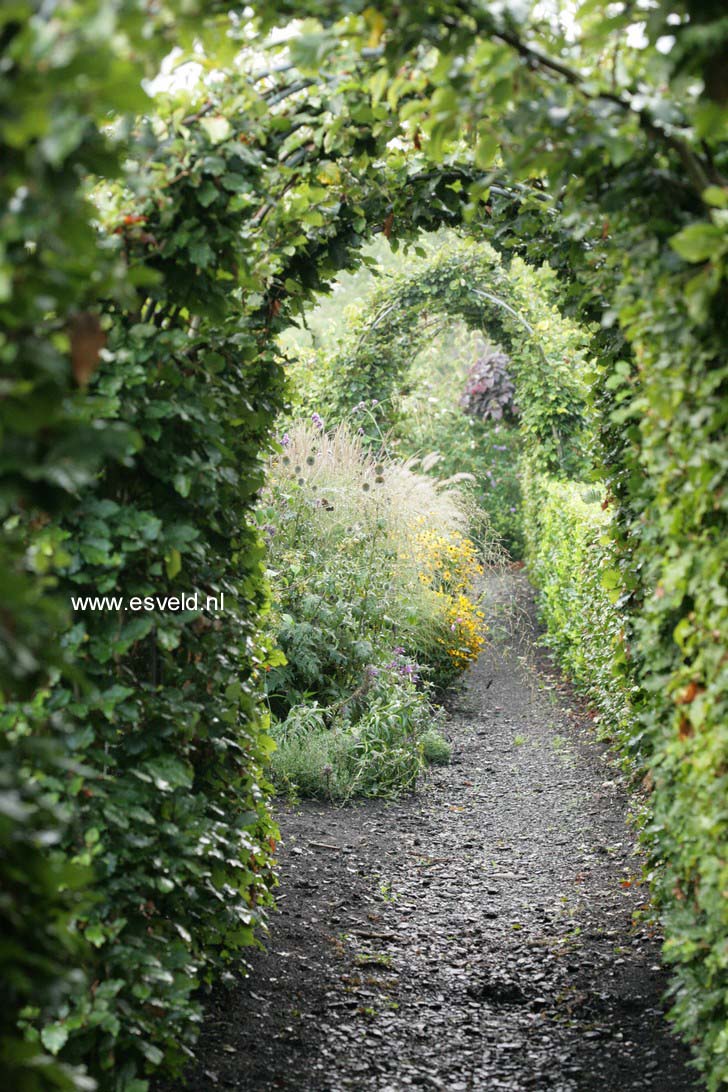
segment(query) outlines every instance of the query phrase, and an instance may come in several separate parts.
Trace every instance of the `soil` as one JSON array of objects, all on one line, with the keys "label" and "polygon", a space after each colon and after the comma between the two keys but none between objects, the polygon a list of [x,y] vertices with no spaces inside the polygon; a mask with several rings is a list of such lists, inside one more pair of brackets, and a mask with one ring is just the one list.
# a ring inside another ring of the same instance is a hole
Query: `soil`
[{"label": "soil", "polygon": [[452,764],[432,770],[417,795],[393,802],[365,801],[341,807],[311,802],[277,809],[281,831],[279,909],[272,919],[265,949],[248,956],[249,970],[213,990],[193,1067],[168,1089],[191,1092],[232,1089],[242,1092],[400,1092],[409,1088],[470,1092],[545,1090],[556,1092],[682,1092],[699,1087],[684,1047],[672,1036],[664,1015],[667,975],[660,963],[660,938],[649,918],[648,894],[640,882],[642,864],[627,817],[631,798],[604,745],[596,742],[591,715],[537,645],[530,592],[521,574],[502,577],[491,611],[495,619],[498,604],[521,602],[516,623],[485,652],[451,705]]}]

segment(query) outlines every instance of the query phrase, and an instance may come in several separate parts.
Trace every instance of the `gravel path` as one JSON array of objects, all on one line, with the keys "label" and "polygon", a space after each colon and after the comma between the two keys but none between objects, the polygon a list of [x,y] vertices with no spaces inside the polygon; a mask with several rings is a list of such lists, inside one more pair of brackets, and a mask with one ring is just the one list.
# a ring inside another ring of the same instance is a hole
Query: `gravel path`
[{"label": "gravel path", "polygon": [[[484,654],[452,710],[453,764],[433,772],[418,796],[391,804],[367,802],[342,808],[313,804],[282,810],[280,913],[273,919],[267,952],[253,953],[250,975],[216,990],[211,998],[195,1068],[172,1088],[201,1092],[220,1087],[250,1092],[398,1092],[411,1088],[488,1092],[550,1089],[556,1092],[686,1091],[697,1087],[683,1048],[671,1037],[663,1016],[664,971],[659,967],[659,941],[648,924],[634,926],[633,915],[645,907],[646,893],[639,883],[640,865],[625,819],[628,803],[623,784],[594,739],[587,711],[534,648],[529,611],[522,612],[519,631]],[[500,598],[529,597],[522,576],[502,580]]]}]

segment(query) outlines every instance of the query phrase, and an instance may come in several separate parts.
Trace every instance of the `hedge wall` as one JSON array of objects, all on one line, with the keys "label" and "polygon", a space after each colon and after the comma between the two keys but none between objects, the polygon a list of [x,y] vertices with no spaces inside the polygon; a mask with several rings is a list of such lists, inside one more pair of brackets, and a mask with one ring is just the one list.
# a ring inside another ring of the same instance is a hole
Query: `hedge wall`
[{"label": "hedge wall", "polygon": [[[256,679],[265,659],[256,632],[266,599],[259,542],[250,513],[262,476],[262,457],[282,394],[282,371],[273,351],[260,351],[270,334],[270,310],[264,293],[246,310],[230,289],[244,249],[233,193],[254,183],[263,155],[240,155],[239,143],[220,150],[216,131],[191,118],[186,128],[137,134],[138,161],[125,163],[136,192],[115,183],[125,126],[109,131],[108,116],[147,108],[139,80],[166,48],[163,26],[153,45],[135,2],[58,6],[50,20],[31,0],[12,5],[0,23],[8,61],[1,86],[3,154],[0,289],[2,387],[0,391],[0,593],[0,806],[2,969],[7,991],[0,1030],[0,1084],[19,1092],[56,1088],[140,1092],[152,1067],[184,1061],[200,1017],[196,989],[252,938],[270,900],[275,832],[266,805],[261,769],[269,750]],[[71,596],[144,596],[195,592],[226,596],[225,611],[147,612],[72,609]],[[94,207],[80,181],[95,175],[108,180]]]},{"label": "hedge wall", "polygon": [[[650,861],[653,892],[664,926],[666,959],[676,964],[674,1019],[692,1038],[710,1089],[719,1089],[728,1078],[728,1038],[726,975],[728,967],[728,866],[723,855],[728,819],[727,725],[725,710],[725,667],[706,686],[700,674],[700,655],[711,657],[720,629],[707,631],[705,647],[694,658],[682,688],[670,692],[667,671],[687,643],[685,622],[656,628],[653,611],[646,611],[630,635],[622,573],[616,568],[617,551],[610,514],[593,497],[593,486],[542,478],[526,470],[524,482],[528,567],[539,592],[540,609],[549,641],[569,673],[599,711],[602,734],[611,738],[636,771],[649,772],[654,785],[643,839]],[[653,557],[652,562],[683,580],[693,566],[689,552],[673,559]],[[724,604],[716,586],[715,598],[704,600],[705,610],[719,614]],[[658,606],[671,591],[658,582],[655,595]],[[703,582],[712,580],[711,566],[695,573]]]},{"label": "hedge wall", "polygon": [[547,628],[547,639],[571,677],[599,711],[600,732],[605,736],[617,738],[623,746],[632,746],[630,727],[632,689],[626,673],[625,619],[614,602],[618,594],[606,588],[614,561],[614,544],[609,532],[610,518],[595,495],[598,491],[586,484],[544,478],[527,469],[523,476],[528,570],[539,591],[540,614]]}]

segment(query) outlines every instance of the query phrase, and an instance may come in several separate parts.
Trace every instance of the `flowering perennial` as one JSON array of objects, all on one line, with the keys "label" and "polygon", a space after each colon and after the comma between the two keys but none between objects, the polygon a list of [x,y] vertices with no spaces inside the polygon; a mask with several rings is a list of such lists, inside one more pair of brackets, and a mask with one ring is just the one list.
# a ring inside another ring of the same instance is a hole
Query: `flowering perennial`
[{"label": "flowering perennial", "polygon": [[437,638],[456,667],[461,671],[478,657],[484,643],[485,624],[483,612],[479,610],[473,596],[476,585],[483,572],[473,542],[459,531],[453,531],[448,535],[430,530],[422,530],[417,534],[415,545],[419,567],[420,580],[439,596],[447,600],[445,611],[449,632]]}]

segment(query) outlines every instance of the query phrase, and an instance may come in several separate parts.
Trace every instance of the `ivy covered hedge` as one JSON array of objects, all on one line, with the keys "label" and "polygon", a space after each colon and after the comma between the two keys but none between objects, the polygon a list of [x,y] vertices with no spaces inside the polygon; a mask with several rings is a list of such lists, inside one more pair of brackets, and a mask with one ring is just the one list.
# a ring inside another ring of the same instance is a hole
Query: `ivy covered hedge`
[{"label": "ivy covered hedge", "polygon": [[[272,315],[262,294],[245,310],[229,291],[243,254],[236,194],[254,180],[263,156],[241,156],[237,142],[222,152],[218,132],[200,123],[136,136],[137,159],[124,163],[135,192],[112,181],[128,143],[104,126],[109,117],[146,108],[139,80],[166,48],[163,11],[156,45],[150,45],[135,3],[105,5],[105,20],[61,4],[50,23],[31,3],[15,6],[1,24],[12,67],[4,84],[3,264],[0,297],[2,325],[2,588],[0,676],[3,977],[8,986],[1,1048],[2,1085],[22,1090],[101,1087],[129,1092],[147,1087],[143,1076],[162,1062],[178,1068],[196,1034],[201,1005],[194,992],[252,939],[270,901],[276,833],[270,817],[262,768],[270,750],[257,679],[265,663],[257,623],[266,602],[260,543],[251,514],[274,413],[282,402],[282,372],[272,351],[261,353]],[[127,608],[131,596],[199,593],[199,611],[136,613]],[[120,596],[118,609],[74,608],[71,597]],[[107,179],[93,206],[80,185],[91,173]],[[225,597],[225,609],[205,610],[206,596]]]},{"label": "ivy covered hedge", "polygon": [[[81,860],[84,835],[72,802],[88,775],[75,748],[73,712],[64,704],[50,708],[48,684],[64,670],[71,693],[81,695],[82,679],[62,653],[60,635],[68,624],[68,603],[55,589],[54,565],[60,537],[56,522],[80,489],[94,482],[105,462],[121,458],[134,447],[134,437],[122,423],[100,427],[95,404],[86,405],[82,390],[103,338],[90,309],[99,295],[115,301],[129,296],[122,271],[95,233],[80,180],[85,172],[115,172],[118,161],[115,146],[100,135],[110,111],[141,109],[145,100],[138,83],[139,65],[130,65],[122,44],[141,32],[132,3],[117,4],[118,39],[111,45],[108,25],[69,5],[56,5],[52,22],[42,18],[39,3],[29,0],[4,7],[0,19],[5,74],[0,85],[2,157],[0,247],[0,437],[2,444],[0,511],[0,722],[3,731],[0,752],[0,869],[4,1003],[0,1026],[0,1070],[3,1086],[28,1092],[93,1088],[95,1083],[80,1068],[55,1058],[67,1034],[49,1026],[41,1039],[18,1028],[19,1012],[64,1014],[93,983],[94,946],[75,922],[87,920],[94,907],[92,870]],[[146,53],[150,71],[165,45],[162,34]]]},{"label": "ivy covered hedge", "polygon": [[630,545],[631,572],[619,571],[626,593],[638,598],[639,608],[634,620],[635,677],[644,695],[637,726],[654,780],[654,816],[650,832],[660,866],[654,875],[661,902],[666,933],[665,956],[678,968],[674,1012],[679,1026],[687,1035],[700,1037],[699,1053],[713,1089],[728,1081],[728,658],[726,651],[728,628],[728,535],[728,463],[726,459],[728,390],[725,346],[728,339],[728,316],[721,293],[714,295],[708,286],[725,275],[728,193],[707,195],[724,209],[708,231],[687,226],[672,242],[681,259],[679,276],[684,294],[667,313],[659,302],[671,281],[670,259],[653,267],[650,282],[626,280],[622,288],[625,325],[636,344],[640,382],[618,373],[619,404],[613,415],[639,453],[640,477],[632,484],[636,512],[618,521],[617,534]]},{"label": "ivy covered hedge", "polygon": [[[254,620],[265,604],[260,545],[245,515],[261,476],[255,450],[265,443],[268,406],[276,394],[268,367],[264,410],[254,368],[244,368],[245,338],[211,341],[203,326],[198,340],[186,332],[133,321],[121,321],[109,340],[109,355],[94,379],[94,399],[104,423],[131,422],[140,441],[120,465],[111,465],[92,491],[82,489],[54,532],[58,589],[70,603],[72,596],[118,595],[126,605],[132,597],[198,594],[201,609],[180,612],[76,609],[61,644],[74,673],[54,679],[31,718],[68,716],[68,744],[82,768],[74,778],[45,779],[45,788],[73,807],[74,825],[65,848],[94,871],[94,901],[76,924],[94,951],[87,968],[97,988],[79,994],[42,1034],[55,1048],[68,1038],[64,1056],[85,1061],[97,1072],[113,1073],[114,1088],[134,1087],[135,1073],[147,1063],[180,1061],[194,1036],[198,1006],[191,994],[239,946],[250,943],[269,900],[271,841],[276,834],[265,806],[262,768],[269,748],[254,679],[263,662]],[[228,434],[224,424],[230,411],[245,423],[245,433]],[[208,595],[223,603],[225,609],[204,609]]]}]

